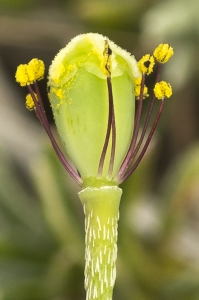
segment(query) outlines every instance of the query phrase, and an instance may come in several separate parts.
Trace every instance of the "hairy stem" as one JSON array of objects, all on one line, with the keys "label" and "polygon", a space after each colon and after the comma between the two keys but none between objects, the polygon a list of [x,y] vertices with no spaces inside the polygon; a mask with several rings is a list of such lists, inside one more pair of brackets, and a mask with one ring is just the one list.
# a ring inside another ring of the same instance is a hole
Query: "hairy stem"
[{"label": "hairy stem", "polygon": [[117,224],[119,217],[119,205],[122,193],[122,190],[116,186],[105,186],[100,188],[87,188],[81,191],[79,194],[80,199],[83,205],[85,216],[85,261],[85,278],[86,300],[112,300],[113,287],[115,283],[116,273],[117,245]]}]

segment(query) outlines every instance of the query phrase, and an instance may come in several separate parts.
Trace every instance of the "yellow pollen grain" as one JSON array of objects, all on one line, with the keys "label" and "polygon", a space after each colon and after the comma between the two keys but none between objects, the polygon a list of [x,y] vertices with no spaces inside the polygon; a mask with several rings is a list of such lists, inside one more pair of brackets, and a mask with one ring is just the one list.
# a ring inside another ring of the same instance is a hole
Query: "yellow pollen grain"
[{"label": "yellow pollen grain", "polygon": [[55,89],[54,90],[55,95],[60,99],[58,100],[60,100],[58,104],[57,102],[56,108],[59,108],[63,103],[63,95],[64,97],[63,89],[61,88],[57,89],[59,90]]},{"label": "yellow pollen grain", "polygon": [[38,59],[33,59],[27,64],[22,64],[17,67],[17,70],[15,76],[16,81],[22,86],[33,84],[34,81],[43,79],[45,67],[43,61],[42,61]]},{"label": "yellow pollen grain", "polygon": [[74,65],[67,65],[67,69],[66,67],[67,71],[72,71],[77,67]]},{"label": "yellow pollen grain", "polygon": [[28,64],[29,68],[29,72],[31,73],[34,78],[34,80],[40,80],[44,78],[45,65],[44,65],[43,61],[35,58],[31,60]]},{"label": "yellow pollen grain", "polygon": [[18,82],[21,86],[25,86],[27,85],[29,80],[28,71],[28,65],[26,64],[22,64],[18,66],[16,71],[15,76],[16,82]]},{"label": "yellow pollen grain", "polygon": [[134,82],[135,84],[136,85],[140,85],[142,80],[142,76],[141,76],[137,78],[136,77]]},{"label": "yellow pollen grain", "polygon": [[161,44],[155,49],[153,54],[156,59],[159,63],[163,63],[163,64],[167,62],[171,57],[172,55],[173,57],[174,52],[172,47],[168,44]]},{"label": "yellow pollen grain", "polygon": [[59,103],[56,104],[56,109],[59,109],[62,104],[63,104],[63,100],[61,99]]},{"label": "yellow pollen grain", "polygon": [[[134,89],[135,91],[135,96],[136,100],[138,100],[140,96],[141,85],[136,85]],[[144,99],[149,96],[148,91],[148,90],[147,86],[144,85],[143,95],[143,99]]]},{"label": "yellow pollen grain", "polygon": [[73,76],[66,84],[67,91],[68,90],[70,90],[71,89],[73,85],[75,80]]},{"label": "yellow pollen grain", "polygon": [[163,81],[156,83],[156,84],[154,88],[154,93],[156,98],[160,100],[164,99],[165,98],[170,98],[172,94],[172,88],[170,84],[164,81]]},{"label": "yellow pollen grain", "polygon": [[55,88],[55,93],[58,98],[61,99],[63,98],[63,90],[61,88],[57,90]]},{"label": "yellow pollen grain", "polygon": [[57,84],[59,83],[61,75],[65,72],[65,68],[63,64],[64,63],[61,63],[57,64],[55,67],[54,65],[52,80]]},{"label": "yellow pollen grain", "polygon": [[[135,93],[135,98],[138,100],[140,97],[141,84],[142,80],[142,76],[137,78],[134,81],[135,85],[134,89]],[[148,89],[146,85],[144,85],[143,94],[143,99],[144,99],[149,96],[148,91]]]},{"label": "yellow pollen grain", "polygon": [[[26,97],[26,101],[25,104],[27,109],[31,111],[32,110],[35,108],[35,104],[31,95],[32,94],[28,94]],[[34,95],[38,102],[38,98],[36,94],[34,92]]]},{"label": "yellow pollen grain", "polygon": [[155,65],[154,57],[149,54],[147,54],[143,56],[138,63],[138,67],[141,73],[144,74],[148,75],[152,73],[153,71],[154,63]]}]

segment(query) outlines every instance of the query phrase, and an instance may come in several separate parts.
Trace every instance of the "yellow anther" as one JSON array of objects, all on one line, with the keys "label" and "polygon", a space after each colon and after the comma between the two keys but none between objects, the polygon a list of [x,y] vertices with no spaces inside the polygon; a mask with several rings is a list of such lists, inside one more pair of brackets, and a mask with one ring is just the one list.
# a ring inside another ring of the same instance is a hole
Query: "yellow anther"
[{"label": "yellow anther", "polygon": [[34,80],[40,80],[44,78],[44,76],[45,66],[43,61],[35,58],[31,60],[28,64],[29,68],[29,72],[31,72],[34,78]]},{"label": "yellow anther", "polygon": [[[26,97],[26,101],[25,104],[27,109],[29,110],[33,110],[35,108],[35,104],[31,95],[32,94],[28,94]],[[38,98],[36,94],[34,93],[36,99],[38,102]]]},{"label": "yellow anther", "polygon": [[[137,78],[136,78],[134,82],[135,82],[135,89],[134,87],[135,94],[135,98],[138,100],[140,97],[141,84],[142,80],[142,76]],[[149,96],[148,91],[148,89],[146,85],[144,85],[143,94],[143,99],[144,99]]]},{"label": "yellow anther", "polygon": [[[136,85],[135,88],[135,97],[137,101],[140,97],[140,95],[141,85]],[[149,96],[148,92],[148,88],[145,86],[144,85],[143,95],[143,99],[144,99]]]},{"label": "yellow anther", "polygon": [[141,85],[142,77],[143,76],[139,76],[141,77],[135,78],[134,84],[135,82],[135,85]]},{"label": "yellow anther", "polygon": [[[139,99],[140,95],[141,88],[142,76],[135,79],[135,89],[134,87],[135,93],[135,98],[138,99]],[[144,85],[143,94],[143,99],[144,99],[149,96],[148,91],[148,87],[147,89],[146,85]]]},{"label": "yellow anther", "polygon": [[35,81],[37,80],[41,80],[44,76],[44,71],[45,67],[43,61],[37,59],[33,59],[27,64],[22,64],[18,66],[15,76],[17,82],[22,86],[30,85],[31,84]]},{"label": "yellow anther", "polygon": [[27,86],[25,85],[30,84],[30,80],[29,76],[28,71],[29,68],[27,64],[22,64],[18,66],[17,69],[15,76],[16,81],[22,86]]},{"label": "yellow anther", "polygon": [[138,67],[140,71],[142,74],[146,74],[148,75],[152,73],[154,65],[155,64],[154,57],[149,54],[147,54],[143,56],[138,63]]},{"label": "yellow anther", "polygon": [[156,59],[159,63],[163,63],[163,64],[167,62],[171,57],[172,55],[173,57],[174,52],[172,47],[168,44],[161,44],[155,49],[153,54]]},{"label": "yellow anther", "polygon": [[156,98],[160,100],[164,99],[165,98],[170,98],[172,94],[172,88],[170,84],[164,81],[162,81],[157,83],[156,82],[154,89],[154,93]]}]

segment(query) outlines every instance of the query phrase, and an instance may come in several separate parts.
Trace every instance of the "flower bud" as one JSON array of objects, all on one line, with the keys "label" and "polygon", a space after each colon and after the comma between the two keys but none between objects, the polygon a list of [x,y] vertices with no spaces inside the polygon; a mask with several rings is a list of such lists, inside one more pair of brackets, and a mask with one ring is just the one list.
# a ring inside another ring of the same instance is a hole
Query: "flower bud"
[{"label": "flower bud", "polygon": [[[98,174],[99,163],[105,141],[107,131],[109,111],[109,96],[107,84],[107,77],[111,77],[115,123],[115,153],[113,165],[113,169],[110,180],[116,176],[127,151],[131,141],[134,123],[135,98],[134,93],[134,80],[141,75],[138,69],[136,59],[124,50],[120,48],[107,38],[98,34],[89,33],[80,35],[76,37],[57,54],[52,63],[49,70],[49,95],[54,117],[59,134],[70,159],[71,159],[79,172],[83,180],[90,178],[96,178]],[[112,142],[110,137],[104,162],[102,176],[105,180],[108,176],[108,172],[111,154],[111,146]]]}]

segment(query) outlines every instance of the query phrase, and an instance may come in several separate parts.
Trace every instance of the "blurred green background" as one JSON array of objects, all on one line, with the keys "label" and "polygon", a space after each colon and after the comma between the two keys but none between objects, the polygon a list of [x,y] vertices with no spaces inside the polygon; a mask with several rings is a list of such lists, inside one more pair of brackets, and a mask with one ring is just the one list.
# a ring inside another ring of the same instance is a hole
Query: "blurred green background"
[{"label": "blurred green background", "polygon": [[[163,77],[173,85],[173,97],[166,101],[164,112],[150,148],[138,169],[122,186],[124,190],[120,212],[117,272],[114,300],[124,299],[149,300],[199,300],[199,100],[199,0],[173,0],[167,1],[149,0],[56,0],[0,0],[0,176],[0,300],[84,300],[85,296],[83,285],[84,255],[84,218],[82,208],[77,196],[78,188],[65,172],[55,155],[44,131],[34,114],[25,109],[24,98],[27,91],[15,83],[14,76],[17,65],[24,63],[35,57],[42,59],[48,67],[55,54],[77,34],[88,32],[97,32],[105,35],[130,52],[139,60],[143,54],[150,52],[161,42],[169,43],[174,47],[175,55],[164,69]],[[53,121],[47,98],[46,87],[47,77],[40,84],[49,118],[53,127]]]}]

